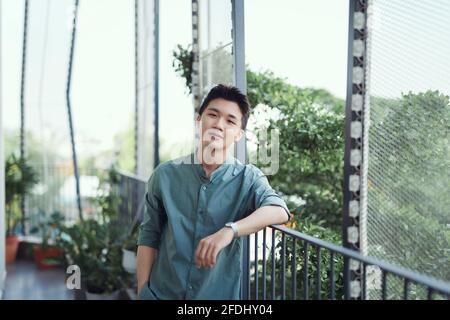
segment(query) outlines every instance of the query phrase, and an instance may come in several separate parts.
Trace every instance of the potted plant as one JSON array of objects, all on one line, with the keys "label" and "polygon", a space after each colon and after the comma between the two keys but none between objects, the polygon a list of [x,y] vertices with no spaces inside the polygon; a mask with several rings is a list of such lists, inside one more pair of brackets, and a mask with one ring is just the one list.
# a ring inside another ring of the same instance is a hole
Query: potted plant
[{"label": "potted plant", "polygon": [[[6,264],[11,263],[15,261],[17,253],[20,240],[19,241],[19,236],[13,232],[14,228],[9,227],[7,226],[5,245],[6,255],[5,253]],[[6,205],[6,209],[7,215],[9,215],[10,216],[6,218],[10,221],[11,224],[12,219],[17,219],[21,217],[17,214],[18,213],[10,210],[13,210],[10,205]]]},{"label": "potted plant", "polygon": [[121,261],[121,244],[112,237],[113,232],[113,228],[110,223],[105,224],[101,221],[97,221],[93,219],[88,219],[77,223],[71,226],[62,225],[59,229],[59,233],[55,239],[56,246],[64,250],[65,263],[69,265],[75,264],[80,268],[82,277],[82,290],[85,296],[89,300],[105,300],[118,299],[121,289],[125,288],[131,280],[130,275],[123,269]]},{"label": "potted plant", "polygon": [[57,211],[53,212],[48,218],[43,210],[39,210],[39,219],[38,226],[30,232],[38,232],[42,239],[41,244],[35,244],[33,247],[34,257],[36,265],[39,269],[49,269],[61,266],[61,259],[64,251],[56,246],[55,239],[56,236],[59,231],[58,228],[64,220],[64,216]]},{"label": "potted plant", "polygon": [[89,264],[92,268],[88,273],[85,279],[86,283],[86,298],[89,300],[115,300],[119,299],[121,290],[124,289],[129,281],[129,276],[122,267],[121,262],[121,247],[116,244],[112,244],[100,254],[100,257],[96,259],[92,259]]},{"label": "potted plant", "polygon": [[5,200],[6,222],[6,263],[14,262],[16,257],[19,243],[19,239],[17,230],[17,226],[21,216],[20,206],[20,202],[27,193],[29,193],[33,186],[38,182],[37,175],[33,168],[29,165],[25,159],[18,158],[12,153],[7,159],[5,165]]},{"label": "potted plant", "polygon": [[123,232],[123,224],[117,219],[120,199],[116,193],[115,182],[115,173],[113,169],[109,171],[108,177],[100,186],[99,195],[96,200],[99,206],[100,212],[99,217],[93,217],[76,223],[70,226],[61,223],[58,227],[59,232],[55,238],[56,245],[65,251],[65,260],[67,264],[75,264],[80,268],[82,277],[81,283],[86,299],[105,300],[118,299],[122,289],[126,288],[132,280],[131,275],[125,271],[122,265],[122,244],[120,236]]}]

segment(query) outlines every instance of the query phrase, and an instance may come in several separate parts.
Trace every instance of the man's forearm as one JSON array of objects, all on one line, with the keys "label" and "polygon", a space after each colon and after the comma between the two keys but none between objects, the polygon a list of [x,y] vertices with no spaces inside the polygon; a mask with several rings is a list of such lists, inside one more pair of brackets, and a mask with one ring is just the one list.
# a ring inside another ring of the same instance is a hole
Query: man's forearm
[{"label": "man's forearm", "polygon": [[157,256],[158,250],[154,248],[146,246],[138,246],[137,255],[137,271],[138,293],[139,293],[143,286],[149,280],[152,269],[153,264]]},{"label": "man's forearm", "polygon": [[236,222],[237,227],[239,232],[239,236],[243,236],[255,233],[265,228],[266,226],[278,224],[283,224],[287,222],[288,218],[287,213],[285,209],[279,206],[265,206],[259,208],[247,217]]},{"label": "man's forearm", "polygon": [[[260,230],[270,225],[286,223],[288,220],[288,215],[284,208],[277,206],[265,206],[256,210],[247,217],[236,222],[238,230],[238,236],[242,236],[258,232]],[[222,229],[200,240],[195,252],[195,262],[198,268],[203,267],[212,268],[216,263],[216,258],[221,249],[230,244],[233,239],[233,230],[227,227],[223,227]]]}]

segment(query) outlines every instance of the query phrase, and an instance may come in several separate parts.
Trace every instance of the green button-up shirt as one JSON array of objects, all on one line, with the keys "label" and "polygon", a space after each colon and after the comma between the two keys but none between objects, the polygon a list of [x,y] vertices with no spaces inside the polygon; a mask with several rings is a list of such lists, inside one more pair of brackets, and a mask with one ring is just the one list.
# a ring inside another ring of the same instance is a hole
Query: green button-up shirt
[{"label": "green button-up shirt", "polygon": [[218,231],[228,222],[234,222],[246,217],[258,208],[263,206],[274,205],[284,207],[289,221],[289,211],[284,201],[270,186],[266,177],[258,168],[250,164],[245,165],[231,155],[208,178],[201,164],[197,163],[195,153],[183,157],[168,161],[157,166],[147,183],[146,202],[146,210],[140,228],[138,244],[155,248],[159,250],[153,265],[149,281],[140,292],[140,299],[240,299],[240,288],[242,269],[242,237],[237,238],[219,252],[214,268],[197,268],[195,264],[195,251],[201,239]]}]

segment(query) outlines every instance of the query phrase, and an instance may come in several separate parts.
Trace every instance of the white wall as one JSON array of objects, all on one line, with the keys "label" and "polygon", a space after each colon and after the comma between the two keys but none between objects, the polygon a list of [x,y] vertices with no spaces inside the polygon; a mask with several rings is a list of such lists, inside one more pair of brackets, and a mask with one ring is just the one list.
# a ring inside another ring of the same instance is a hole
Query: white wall
[{"label": "white wall", "polygon": [[[4,191],[5,183],[4,174],[3,137],[2,131],[3,129],[2,97],[2,74],[1,72],[2,68],[1,31],[1,23],[0,26],[0,300],[2,297],[6,273],[5,264],[5,224],[4,209]],[[0,1],[0,22],[2,14],[1,7],[2,2]]]}]

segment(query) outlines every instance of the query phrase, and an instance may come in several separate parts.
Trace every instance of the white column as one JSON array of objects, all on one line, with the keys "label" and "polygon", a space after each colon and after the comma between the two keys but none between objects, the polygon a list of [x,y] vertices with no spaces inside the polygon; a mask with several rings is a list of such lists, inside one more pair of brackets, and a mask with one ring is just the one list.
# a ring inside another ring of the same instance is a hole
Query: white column
[{"label": "white column", "polygon": [[139,87],[139,103],[138,110],[139,125],[138,140],[137,175],[145,180],[149,178],[153,170],[153,166],[154,116],[154,83],[155,79],[154,68],[154,57],[155,53],[154,46],[154,1],[139,1],[139,44],[138,48],[139,70],[138,89]]},{"label": "white column", "polygon": [[[4,155],[3,128],[2,98],[2,75],[1,71],[2,69],[1,30],[1,24],[0,27],[0,299],[2,298],[5,282],[6,275],[5,258],[5,196],[5,188],[4,165]],[[0,1],[0,20],[1,22],[2,13],[1,6],[2,2]]]}]

